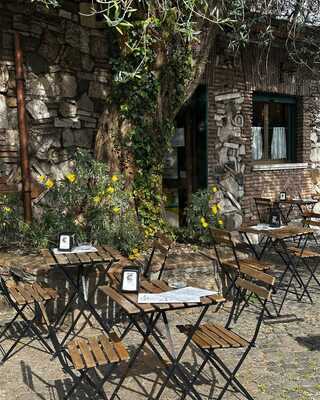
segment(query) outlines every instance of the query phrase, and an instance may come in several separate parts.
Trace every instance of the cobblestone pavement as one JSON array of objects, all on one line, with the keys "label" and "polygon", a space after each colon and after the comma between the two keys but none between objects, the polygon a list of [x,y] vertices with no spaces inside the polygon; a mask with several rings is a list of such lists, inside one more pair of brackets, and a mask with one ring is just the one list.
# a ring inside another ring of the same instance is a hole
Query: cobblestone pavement
[{"label": "cobblestone pavement", "polygon": [[[263,324],[256,346],[251,352],[240,370],[239,378],[256,400],[295,400],[320,399],[320,315],[319,311],[320,293],[312,289],[314,304],[306,301],[297,303],[293,294],[286,303],[283,314],[295,314],[300,320],[285,320],[271,324]],[[27,400],[31,399],[58,400],[63,398],[71,384],[69,377],[62,372],[58,360],[52,361],[49,355],[41,351],[37,343],[33,343],[25,347],[0,367],[0,399],[11,400],[16,399]],[[152,399],[164,377],[160,364],[150,351],[146,349],[129,375],[119,393],[119,398],[127,400]],[[214,399],[223,383],[223,379],[211,368],[207,366],[202,377],[197,382],[196,386],[203,399]],[[236,327],[245,338],[249,335],[256,323],[256,313],[245,312]],[[180,312],[178,311],[169,315],[172,326],[191,321],[197,316],[197,309]],[[184,365],[188,370],[195,371],[201,360],[195,349],[191,347],[184,358]],[[228,303],[224,309],[215,314],[213,309],[207,315],[207,320],[221,322],[226,319],[229,310]],[[181,394],[172,384],[166,389],[161,398],[165,400],[179,399]],[[137,346],[140,337],[132,330],[126,343],[131,352]],[[236,357],[241,353],[237,352],[225,352],[228,365],[233,365]],[[122,365],[116,374],[112,375],[112,383],[105,386],[106,392],[113,386],[124,369]],[[183,335],[174,330],[173,335],[177,350],[184,339]],[[240,394],[230,390],[223,399],[232,400],[243,398]],[[96,397],[79,392],[72,398],[82,400]],[[1,343],[6,348],[11,343],[8,339]]]}]

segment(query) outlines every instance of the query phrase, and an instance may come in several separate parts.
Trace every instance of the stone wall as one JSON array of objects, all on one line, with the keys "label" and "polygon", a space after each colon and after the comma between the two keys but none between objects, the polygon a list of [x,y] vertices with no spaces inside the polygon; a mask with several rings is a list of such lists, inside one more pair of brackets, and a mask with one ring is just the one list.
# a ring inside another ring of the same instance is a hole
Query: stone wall
[{"label": "stone wall", "polygon": [[[205,76],[205,80],[208,86],[208,167],[209,185],[218,181],[222,186],[230,201],[225,209],[227,226],[231,229],[237,228],[243,220],[247,222],[254,221],[256,217],[254,198],[264,196],[275,198],[279,192],[284,190],[294,195],[301,193],[308,196],[320,189],[320,174],[318,170],[320,166],[320,83],[310,73],[289,62],[281,46],[271,49],[267,63],[263,61],[263,54],[253,45],[235,56],[225,45],[222,38],[218,38],[217,44],[210,57]],[[289,166],[273,165],[260,167],[251,158],[252,97],[254,92],[261,92],[296,96],[297,104],[297,162]]]},{"label": "stone wall", "polygon": [[[14,32],[20,31],[24,56],[26,87],[26,98],[27,120],[30,136],[30,149],[32,173],[35,179],[38,175],[46,174],[56,179],[62,177],[65,172],[69,170],[75,146],[92,149],[98,121],[109,93],[110,68],[108,62],[108,40],[105,29],[91,29],[81,26],[79,19],[79,1],[63,1],[63,9],[50,10],[41,6],[25,5],[25,1],[15,0],[0,0],[0,146],[10,146],[10,150],[16,150],[18,146],[17,106],[15,82],[14,47]],[[19,180],[19,173],[13,161],[4,157],[5,164],[3,168],[6,175],[11,172]]]}]

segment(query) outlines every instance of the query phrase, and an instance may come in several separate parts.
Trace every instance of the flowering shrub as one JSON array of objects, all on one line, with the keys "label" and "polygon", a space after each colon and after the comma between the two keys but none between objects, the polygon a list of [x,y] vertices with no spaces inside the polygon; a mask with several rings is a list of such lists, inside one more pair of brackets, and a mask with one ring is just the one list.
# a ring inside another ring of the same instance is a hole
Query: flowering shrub
[{"label": "flowering shrub", "polygon": [[48,247],[56,244],[58,234],[62,232],[70,232],[75,233],[78,240],[82,242],[102,243],[110,245],[132,256],[137,255],[137,248],[141,246],[143,239],[143,234],[137,222],[136,214],[131,191],[125,188],[124,181],[120,175],[111,175],[106,164],[93,159],[89,153],[80,151],[76,154],[74,170],[67,173],[62,181],[55,181],[49,176],[38,176],[39,182],[47,192],[40,204],[37,205],[36,216],[32,225],[25,224],[20,213],[13,209],[19,203],[12,201],[10,206],[8,201],[2,201],[0,208],[0,226],[2,233],[1,241],[4,243],[9,241],[9,230],[11,233],[10,239],[36,247]]},{"label": "flowering shrub", "polygon": [[210,242],[210,235],[208,230],[209,226],[219,228],[223,228],[224,224],[221,214],[222,209],[220,203],[220,197],[219,190],[215,185],[209,189],[198,191],[192,195],[191,203],[187,211],[187,231],[189,238],[204,243]]}]

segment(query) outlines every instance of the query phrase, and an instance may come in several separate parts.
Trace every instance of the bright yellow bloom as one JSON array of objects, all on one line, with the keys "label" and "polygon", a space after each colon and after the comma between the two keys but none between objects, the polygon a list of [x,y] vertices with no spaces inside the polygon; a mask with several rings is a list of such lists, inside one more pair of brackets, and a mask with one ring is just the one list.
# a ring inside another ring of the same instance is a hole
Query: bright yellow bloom
[{"label": "bright yellow bloom", "polygon": [[218,191],[217,187],[213,186],[212,188],[212,192],[215,193]]},{"label": "bright yellow bloom", "polygon": [[12,208],[5,206],[3,209],[4,212],[7,213],[11,213],[12,212]]},{"label": "bright yellow bloom", "polygon": [[66,176],[67,180],[71,183],[75,182],[76,178],[76,175],[73,173],[68,173]]},{"label": "bright yellow bloom", "polygon": [[113,187],[109,186],[106,190],[106,192],[111,194],[114,193],[115,189]]},{"label": "bright yellow bloom", "polygon": [[201,217],[200,220],[200,222],[203,228],[207,228],[209,226],[205,218],[203,217]]},{"label": "bright yellow bloom", "polygon": [[49,178],[45,183],[45,185],[47,189],[51,189],[54,185],[54,181],[53,180]]},{"label": "bright yellow bloom", "polygon": [[93,198],[94,205],[95,204],[96,205],[100,204],[101,200],[101,196],[97,195]]},{"label": "bright yellow bloom", "polygon": [[219,219],[218,222],[219,225],[222,226],[224,225],[222,224],[224,224],[222,219]]},{"label": "bright yellow bloom", "polygon": [[131,254],[128,258],[130,259],[128,260],[133,260],[137,259],[140,255],[140,253],[138,249],[137,248],[133,248],[135,249],[132,249],[132,253]]},{"label": "bright yellow bloom", "polygon": [[120,213],[120,207],[114,207],[113,210],[114,213],[116,214]]},{"label": "bright yellow bloom", "polygon": [[218,202],[217,207],[217,208],[220,212],[222,209],[222,208],[220,204]]},{"label": "bright yellow bloom", "polygon": [[42,176],[38,176],[40,177],[38,178],[40,183],[44,183],[46,181],[46,177],[44,175],[40,175]]},{"label": "bright yellow bloom", "polygon": [[113,183],[114,182],[117,182],[118,181],[118,177],[115,175],[113,175],[111,179]]},{"label": "bright yellow bloom", "polygon": [[215,204],[211,207],[213,215],[217,215],[218,211],[218,209],[217,204]]}]

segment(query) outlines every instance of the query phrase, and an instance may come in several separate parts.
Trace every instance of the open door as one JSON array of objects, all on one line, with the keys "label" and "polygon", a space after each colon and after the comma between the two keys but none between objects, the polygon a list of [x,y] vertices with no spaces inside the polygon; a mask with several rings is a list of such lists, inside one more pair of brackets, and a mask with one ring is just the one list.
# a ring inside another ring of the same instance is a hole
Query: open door
[{"label": "open door", "polygon": [[207,90],[205,85],[199,86],[190,100],[183,108],[177,117],[176,124],[176,134],[172,140],[172,149],[165,162],[164,182],[164,191],[167,197],[167,218],[172,224],[177,226],[185,224],[185,215],[184,211],[187,205],[190,204],[192,193],[207,187],[207,176],[208,172],[207,159]]}]

